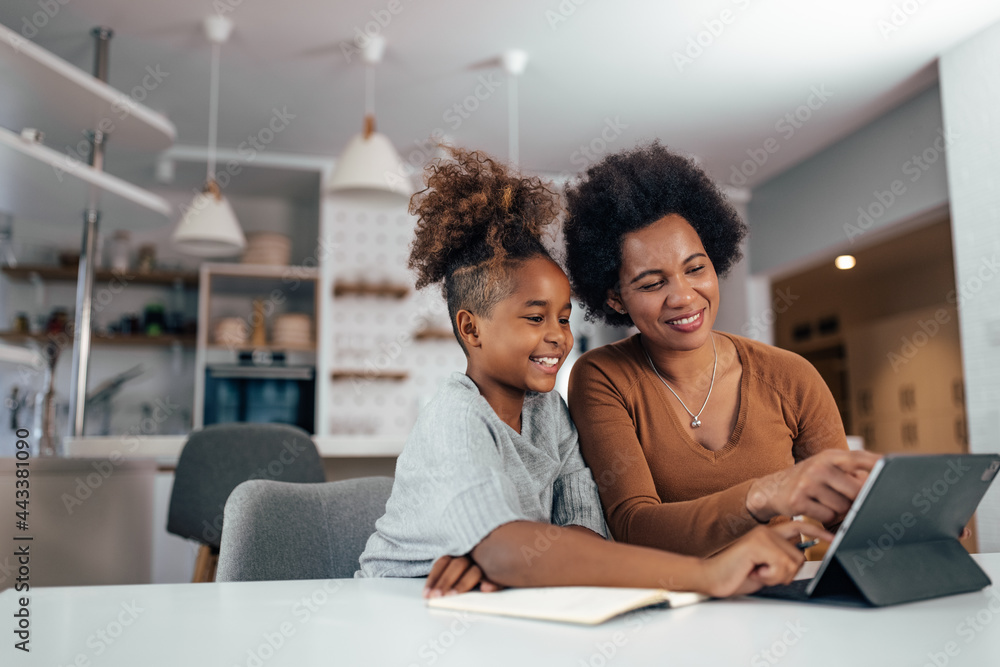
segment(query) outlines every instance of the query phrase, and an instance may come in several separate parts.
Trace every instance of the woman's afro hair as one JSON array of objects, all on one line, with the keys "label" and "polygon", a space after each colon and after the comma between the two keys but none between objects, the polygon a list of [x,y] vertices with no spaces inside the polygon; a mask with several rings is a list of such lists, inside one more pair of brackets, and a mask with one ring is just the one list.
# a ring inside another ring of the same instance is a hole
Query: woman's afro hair
[{"label": "woman's afro hair", "polygon": [[654,142],[608,156],[589,168],[581,181],[567,190],[568,213],[564,228],[567,272],[576,296],[586,308],[588,320],[602,320],[613,326],[631,326],[631,319],[607,305],[609,291],[617,291],[624,236],[672,214],[681,215],[696,231],[718,275],[722,277],[742,256],[740,246],[749,229],[718,188],[694,161],[670,151],[658,142]]}]

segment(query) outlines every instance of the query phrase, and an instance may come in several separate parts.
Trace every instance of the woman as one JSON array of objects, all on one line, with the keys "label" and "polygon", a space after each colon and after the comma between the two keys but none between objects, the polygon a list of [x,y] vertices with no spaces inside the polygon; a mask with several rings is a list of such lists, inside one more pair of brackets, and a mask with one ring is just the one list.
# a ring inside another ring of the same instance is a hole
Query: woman
[{"label": "woman", "polygon": [[569,405],[586,461],[595,474],[610,531],[620,541],[701,556],[718,551],[755,526],[781,516],[805,515],[829,525],[842,519],[878,456],[847,450],[843,426],[835,402],[816,370],[799,355],[734,335],[711,331],[719,310],[719,279],[740,257],[739,247],[748,229],[707,176],[692,162],[655,143],[608,157],[589,169],[583,181],[569,190],[565,231],[568,273],[575,292],[590,317],[618,326],[634,325],[640,333],[625,340],[590,351],[577,360],[570,379]]}]

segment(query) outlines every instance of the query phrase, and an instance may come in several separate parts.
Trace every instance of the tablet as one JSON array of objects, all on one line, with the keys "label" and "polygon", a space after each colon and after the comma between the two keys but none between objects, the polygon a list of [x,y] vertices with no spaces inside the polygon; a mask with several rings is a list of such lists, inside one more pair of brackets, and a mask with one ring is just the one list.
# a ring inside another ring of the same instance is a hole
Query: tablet
[{"label": "tablet", "polygon": [[856,603],[881,606],[979,590],[992,583],[957,539],[1000,469],[1000,454],[905,455],[890,453],[877,462],[840,527],[814,577],[785,586],[767,587],[755,594],[764,597],[845,604]]}]

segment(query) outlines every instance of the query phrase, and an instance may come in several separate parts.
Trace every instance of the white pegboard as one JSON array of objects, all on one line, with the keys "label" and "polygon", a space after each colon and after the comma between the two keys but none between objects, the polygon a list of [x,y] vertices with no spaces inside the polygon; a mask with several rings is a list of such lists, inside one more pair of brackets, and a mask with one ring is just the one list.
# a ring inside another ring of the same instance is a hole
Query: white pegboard
[{"label": "white pegboard", "polygon": [[[465,370],[465,357],[455,339],[416,340],[413,335],[423,328],[451,330],[445,305],[438,286],[414,292],[414,276],[406,267],[416,219],[401,209],[385,212],[343,208],[332,199],[325,201],[320,230],[323,244],[329,249],[322,268],[323,280],[323,322],[320,344],[322,348],[320,380],[328,384],[320,392],[318,429],[321,434],[336,436],[405,436],[411,429],[420,407],[434,394],[439,383],[452,372]],[[362,296],[333,297],[333,287],[337,282],[401,285],[411,289],[405,298]],[[330,378],[334,371],[361,371],[366,377],[335,381]],[[407,373],[405,381],[374,379],[376,373]]]}]

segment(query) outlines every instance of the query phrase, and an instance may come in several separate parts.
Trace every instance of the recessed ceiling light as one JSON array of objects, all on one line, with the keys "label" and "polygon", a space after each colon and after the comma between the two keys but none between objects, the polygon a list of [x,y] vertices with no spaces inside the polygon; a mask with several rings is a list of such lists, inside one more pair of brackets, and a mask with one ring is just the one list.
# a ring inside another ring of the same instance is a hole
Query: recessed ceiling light
[{"label": "recessed ceiling light", "polygon": [[853,268],[856,264],[856,260],[854,256],[850,255],[841,255],[836,258],[834,263],[838,269],[845,270]]}]

